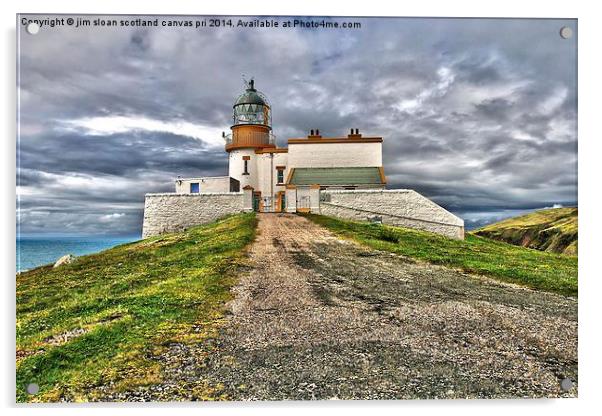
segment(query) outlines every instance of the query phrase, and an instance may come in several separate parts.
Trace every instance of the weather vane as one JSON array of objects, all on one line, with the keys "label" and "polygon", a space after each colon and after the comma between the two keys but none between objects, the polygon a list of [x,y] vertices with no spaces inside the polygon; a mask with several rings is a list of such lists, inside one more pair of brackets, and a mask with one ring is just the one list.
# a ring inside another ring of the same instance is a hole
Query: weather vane
[{"label": "weather vane", "polygon": [[246,89],[254,89],[254,78],[252,75],[248,81],[246,77],[244,74],[242,75],[243,83]]}]

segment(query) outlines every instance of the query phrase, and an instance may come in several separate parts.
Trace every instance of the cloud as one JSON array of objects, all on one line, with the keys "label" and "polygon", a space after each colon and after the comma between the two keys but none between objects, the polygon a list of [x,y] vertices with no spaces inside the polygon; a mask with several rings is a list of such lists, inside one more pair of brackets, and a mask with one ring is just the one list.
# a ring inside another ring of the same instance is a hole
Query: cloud
[{"label": "cloud", "polygon": [[442,67],[437,70],[438,81],[435,84],[424,89],[417,94],[414,98],[401,101],[395,108],[400,111],[415,114],[424,107],[426,101],[443,97],[447,92],[454,81],[455,76],[451,69],[446,67]]},{"label": "cloud", "polygon": [[111,213],[113,214],[108,214],[100,216],[99,219],[100,222],[104,222],[104,223],[108,222],[112,222],[121,218],[125,216],[127,214],[123,213]]},{"label": "cloud", "polygon": [[[203,30],[152,28],[89,29],[49,28],[34,36],[21,36],[19,77],[20,119],[18,192],[20,200],[22,232],[139,233],[145,192],[172,191],[174,177],[224,175],[227,171],[227,159],[220,133],[230,128],[232,104],[242,89],[241,75],[255,76],[257,86],[272,103],[274,131],[281,146],[287,138],[303,136],[316,127],[325,135],[342,136],[352,127],[384,138],[383,156],[389,187],[413,188],[460,215],[483,222],[510,213],[560,204],[570,206],[577,204],[577,131],[576,42],[558,37],[558,28],[568,25],[576,29],[574,20],[540,19],[431,19],[363,18],[361,30]],[[113,214],[125,214],[102,223]]]},{"label": "cloud", "polygon": [[69,132],[79,132],[85,135],[100,136],[104,135],[121,134],[139,132],[153,132],[170,133],[175,135],[191,137],[202,141],[206,144],[212,147],[222,147],[224,143],[219,129],[206,127],[201,125],[196,125],[192,123],[178,120],[173,120],[165,121],[133,116],[104,116],[99,117],[92,117],[68,120],[61,120],[57,121],[59,129],[63,129]]}]

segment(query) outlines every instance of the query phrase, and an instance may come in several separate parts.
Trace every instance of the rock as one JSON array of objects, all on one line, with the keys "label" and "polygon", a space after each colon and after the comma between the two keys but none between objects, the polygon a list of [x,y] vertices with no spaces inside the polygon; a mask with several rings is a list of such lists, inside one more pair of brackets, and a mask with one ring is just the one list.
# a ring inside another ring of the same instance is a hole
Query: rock
[{"label": "rock", "polygon": [[57,260],[53,267],[54,268],[58,267],[62,265],[72,263],[75,259],[76,257],[71,254],[66,254],[68,255],[63,256]]}]

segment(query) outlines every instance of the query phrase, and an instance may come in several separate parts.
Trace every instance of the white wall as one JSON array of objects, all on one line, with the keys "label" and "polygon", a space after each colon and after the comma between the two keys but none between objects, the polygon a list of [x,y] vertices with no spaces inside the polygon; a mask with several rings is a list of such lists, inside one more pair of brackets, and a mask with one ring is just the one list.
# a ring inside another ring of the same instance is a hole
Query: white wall
[{"label": "white wall", "polygon": [[378,167],[382,166],[382,143],[315,143],[299,144],[291,143],[288,147],[288,156],[289,168],[302,167]]},{"label": "white wall", "polygon": [[224,176],[219,177],[211,177],[189,178],[177,179],[175,185],[175,193],[190,193],[190,183],[199,183],[199,187],[200,193],[230,192],[230,177]]},{"label": "white wall", "polygon": [[[261,192],[262,197],[268,197],[273,195],[273,204],[276,204],[276,194],[280,191],[285,191],[285,185],[278,185],[277,166],[285,166],[284,175],[285,182],[288,174],[288,153],[261,153],[257,154],[254,149],[237,149],[230,152],[229,157],[229,175],[240,181],[240,190],[249,185],[256,191]],[[243,156],[249,156],[249,175],[243,175],[244,167]]]},{"label": "white wall", "polygon": [[[276,195],[278,191],[285,191],[285,185],[277,185],[277,173],[276,166],[287,166],[284,172],[284,181],[285,183],[288,173],[288,155],[285,153],[262,153],[257,155],[257,163],[259,176],[258,178],[256,191],[262,191],[262,196],[270,196],[273,189],[273,194]],[[272,189],[270,186],[270,181],[272,181]],[[273,155],[273,160],[271,159],[271,155]]]},{"label": "white wall", "polygon": [[177,232],[193,226],[210,222],[227,215],[246,211],[245,210],[243,193],[184,194],[164,193],[160,194],[146,194],[145,199],[143,230],[142,237],[145,238],[156,235],[171,232]]},{"label": "white wall", "polygon": [[388,224],[423,230],[444,235],[451,238],[464,239],[464,221],[427,198],[412,190],[344,191],[327,191],[321,191],[320,204],[320,213],[324,215],[361,221],[365,221],[376,216],[381,218],[383,223]]},{"label": "white wall", "polygon": [[[257,190],[258,186],[258,177],[257,158],[259,155],[255,154],[254,149],[237,149],[229,152],[229,176],[239,180],[241,190],[248,185]],[[243,175],[244,169],[244,165],[243,156],[247,156],[250,158],[248,166],[249,175]]]}]

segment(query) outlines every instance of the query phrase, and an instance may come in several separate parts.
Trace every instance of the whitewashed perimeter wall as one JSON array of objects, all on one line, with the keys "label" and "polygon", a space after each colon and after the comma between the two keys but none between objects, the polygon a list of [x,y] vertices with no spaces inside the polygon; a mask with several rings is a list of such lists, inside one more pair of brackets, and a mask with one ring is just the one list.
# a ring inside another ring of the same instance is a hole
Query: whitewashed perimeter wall
[{"label": "whitewashed perimeter wall", "polygon": [[244,212],[244,193],[240,193],[217,193],[195,194],[179,194],[169,193],[149,194],[145,195],[145,205],[142,237],[144,238],[165,233],[182,231],[192,226],[203,224],[216,220],[229,214]]},{"label": "whitewashed perimeter wall", "polygon": [[324,215],[361,221],[365,221],[379,216],[384,224],[413,228],[440,234],[451,238],[464,239],[464,221],[415,191],[405,190],[334,191],[321,191],[320,202],[320,213]]}]

